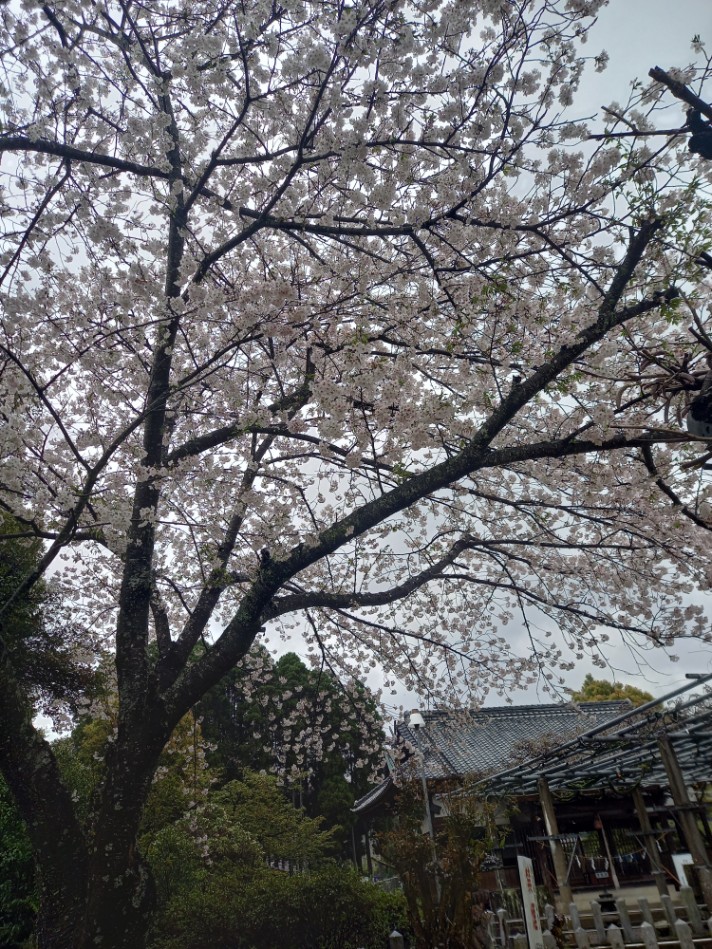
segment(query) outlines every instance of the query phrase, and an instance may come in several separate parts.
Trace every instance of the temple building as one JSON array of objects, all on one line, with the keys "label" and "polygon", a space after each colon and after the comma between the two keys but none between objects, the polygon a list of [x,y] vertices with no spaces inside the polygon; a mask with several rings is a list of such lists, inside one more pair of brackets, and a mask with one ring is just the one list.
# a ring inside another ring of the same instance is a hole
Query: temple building
[{"label": "temple building", "polygon": [[[636,709],[627,701],[516,706],[452,712],[413,712],[396,726],[394,752],[387,756],[388,773],[385,779],[353,807],[365,834],[372,840],[371,828],[391,814],[400,780],[417,780],[427,791],[423,830],[431,834],[445,815],[438,789],[460,782],[464,792],[499,802],[504,841],[487,859],[480,883],[493,893],[517,886],[517,855],[529,856],[534,862],[536,883],[566,907],[576,893],[637,887],[664,894],[689,882],[712,913],[712,835],[709,824],[712,794],[712,695],[691,692],[711,679],[710,675]],[[377,848],[370,847],[371,859],[378,860]]]}]

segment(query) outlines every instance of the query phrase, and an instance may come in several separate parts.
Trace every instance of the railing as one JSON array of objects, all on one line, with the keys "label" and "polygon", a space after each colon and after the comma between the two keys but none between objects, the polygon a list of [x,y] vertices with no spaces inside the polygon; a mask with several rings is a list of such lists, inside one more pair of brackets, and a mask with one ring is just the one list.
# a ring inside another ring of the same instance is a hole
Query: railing
[{"label": "railing", "polygon": [[[545,949],[563,949],[567,946],[583,949],[602,947],[613,949],[635,946],[645,949],[712,949],[712,918],[697,904],[693,890],[684,886],[679,891],[680,905],[675,905],[669,896],[662,896],[660,905],[653,908],[645,898],[638,899],[635,906],[629,906],[623,898],[612,901],[616,909],[604,909],[598,901],[592,900],[587,910],[572,902],[565,918],[557,917],[553,906],[548,904],[540,921],[543,941]],[[488,929],[491,946],[503,949],[529,949],[522,919],[511,919],[503,908],[490,915]]]}]

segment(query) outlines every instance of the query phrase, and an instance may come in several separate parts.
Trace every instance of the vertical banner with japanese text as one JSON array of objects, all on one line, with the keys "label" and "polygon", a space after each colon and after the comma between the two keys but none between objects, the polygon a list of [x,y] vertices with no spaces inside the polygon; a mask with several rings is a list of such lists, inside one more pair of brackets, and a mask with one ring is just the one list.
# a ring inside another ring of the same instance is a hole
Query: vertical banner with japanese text
[{"label": "vertical banner with japanese text", "polygon": [[544,945],[538,909],[536,889],[534,880],[533,863],[529,857],[519,856],[517,858],[522,896],[523,910],[529,949],[544,949]]}]

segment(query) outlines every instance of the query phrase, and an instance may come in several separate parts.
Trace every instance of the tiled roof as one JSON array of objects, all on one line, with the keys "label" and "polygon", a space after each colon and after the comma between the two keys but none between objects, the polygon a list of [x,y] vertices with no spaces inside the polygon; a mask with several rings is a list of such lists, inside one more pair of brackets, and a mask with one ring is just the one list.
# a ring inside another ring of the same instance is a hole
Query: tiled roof
[{"label": "tiled roof", "polygon": [[[421,754],[427,780],[448,777],[477,777],[501,771],[623,714],[633,707],[628,699],[604,702],[514,706],[455,712],[423,712],[424,725],[416,729],[407,721],[396,724],[396,734],[401,747],[414,746]],[[354,805],[354,812],[367,812],[391,794],[394,780],[389,776]],[[388,765],[392,769],[392,757]]]},{"label": "tiled roof", "polygon": [[397,724],[398,740],[415,745],[423,754],[428,779],[452,776],[478,776],[504,769],[571,738],[630,710],[632,706],[628,699],[619,701],[500,707],[470,711],[422,713],[425,724],[417,729],[405,722]]},{"label": "tiled roof", "polygon": [[365,795],[357,800],[351,810],[356,813],[365,813],[376,808],[381,802],[386,801],[390,798],[395,786],[393,776],[389,776],[376,785]]},{"label": "tiled roof", "polygon": [[474,778],[475,786],[495,795],[532,796],[539,792],[538,780],[544,778],[553,794],[585,788],[608,794],[612,786],[620,793],[640,787],[669,790],[668,770],[660,755],[659,739],[664,733],[672,745],[686,785],[712,784],[712,673],[692,676],[690,681],[636,709],[628,701],[484,709],[476,712],[438,713],[412,713],[397,728],[402,753],[399,768],[352,809],[358,813],[374,811],[393,795],[395,783],[401,775],[407,780],[449,776]]}]

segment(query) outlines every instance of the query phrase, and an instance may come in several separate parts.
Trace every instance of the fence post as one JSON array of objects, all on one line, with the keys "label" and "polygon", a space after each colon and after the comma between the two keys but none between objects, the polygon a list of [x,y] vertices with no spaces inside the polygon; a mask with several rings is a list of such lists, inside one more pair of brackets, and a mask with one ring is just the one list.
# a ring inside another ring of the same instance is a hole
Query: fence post
[{"label": "fence post", "polygon": [[506,925],[507,919],[507,914],[505,908],[500,908],[497,912],[497,916],[499,924],[500,938],[500,942],[503,947],[507,947],[507,929]]},{"label": "fence post", "polygon": [[555,909],[553,905],[549,903],[546,903],[544,909],[544,914],[546,921],[548,930],[553,931],[555,913]]},{"label": "fence post", "polygon": [[513,949],[528,949],[528,940],[526,935],[518,933],[512,937],[512,943]]},{"label": "fence post", "polygon": [[640,927],[641,940],[643,943],[646,949],[658,949],[657,935],[654,926],[645,920]]},{"label": "fence post", "polygon": [[586,932],[580,925],[575,928],[574,933],[577,949],[590,949],[590,943]]},{"label": "fence post", "polygon": [[490,910],[485,910],[484,917],[486,922],[487,944],[491,947],[496,944],[495,927],[495,914]]},{"label": "fence post", "polygon": [[405,945],[404,938],[396,929],[389,935],[389,949],[405,949]]},{"label": "fence post", "polygon": [[626,942],[632,943],[637,941],[633,932],[633,929],[625,900],[621,899],[615,901],[616,911],[617,911]]},{"label": "fence post", "polygon": [[542,936],[544,945],[544,949],[558,949],[557,943],[552,933],[549,929],[544,929]]},{"label": "fence post", "polygon": [[677,919],[674,906],[671,897],[668,895],[661,895],[661,901],[668,923],[673,931],[677,921]]},{"label": "fence post", "polygon": [[600,905],[598,901],[592,900],[590,904],[594,927],[597,935],[597,939],[599,943],[605,943],[606,937],[606,930]]},{"label": "fence post", "polygon": [[581,922],[579,912],[576,903],[571,902],[568,909],[571,922],[571,927],[574,931],[579,928],[581,928]]},{"label": "fence post", "polygon": [[614,924],[610,924],[607,931],[607,939],[611,949],[625,949],[624,942],[620,928]]},{"label": "fence post", "polygon": [[647,898],[643,897],[638,899],[638,903],[643,921],[654,927],[655,923]]},{"label": "fence post", "polygon": [[694,949],[694,942],[691,928],[686,921],[678,919],[675,925],[676,936],[680,944],[680,949]]},{"label": "fence post", "polygon": [[697,936],[704,936],[704,928],[702,919],[692,887],[682,885],[679,892],[681,901],[686,910],[687,920],[692,929],[693,933]]}]

